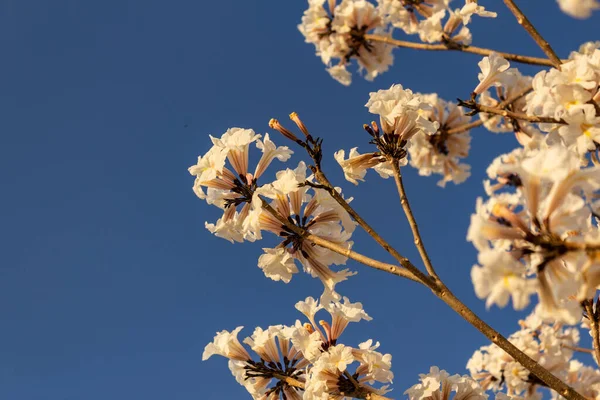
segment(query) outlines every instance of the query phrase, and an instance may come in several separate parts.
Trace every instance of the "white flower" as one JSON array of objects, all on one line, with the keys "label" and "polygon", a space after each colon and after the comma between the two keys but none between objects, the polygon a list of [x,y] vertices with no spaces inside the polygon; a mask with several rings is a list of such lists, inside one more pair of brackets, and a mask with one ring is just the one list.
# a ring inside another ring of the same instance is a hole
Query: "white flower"
[{"label": "white flower", "polygon": [[356,146],[349,151],[348,159],[344,159],[345,155],[345,150],[340,150],[334,153],[334,158],[343,169],[346,180],[358,186],[358,181],[364,181],[364,178],[368,169],[376,167],[383,163],[388,162],[378,153],[370,153],[362,154],[358,153]]},{"label": "white flower", "polygon": [[[262,142],[260,136],[251,129],[230,128],[219,138],[211,137],[214,146],[203,156],[199,157],[197,164],[189,168],[190,175],[196,176],[193,189],[200,199],[223,210],[223,216],[215,223],[205,223],[206,228],[212,233],[231,242],[253,241],[261,238],[260,233],[255,224],[245,220],[250,214],[255,222],[261,205],[254,193],[261,190],[257,182],[271,162],[275,159],[282,161],[287,161],[292,153],[286,146],[278,147],[272,142],[267,134]],[[248,169],[250,143],[256,143],[256,147],[261,150],[262,155],[252,175]],[[233,171],[225,165],[227,159]],[[202,189],[207,187],[207,193]]]},{"label": "white flower", "polygon": [[[274,199],[270,205],[281,217],[286,219],[298,228],[346,248],[350,248],[353,243],[349,240],[356,224],[352,221],[347,212],[322,189],[316,189],[298,185],[307,181],[306,174],[306,167],[303,162],[294,170],[280,171],[277,175],[277,180],[261,193]],[[345,264],[347,258],[330,250],[315,245],[308,239],[286,226],[282,226],[280,219],[265,210],[258,217],[258,228],[269,231],[280,237],[282,241],[279,247],[286,251],[303,265],[305,271],[318,278],[323,282],[327,296],[339,297],[334,290],[336,284],[355,274],[347,270],[333,271],[328,266],[333,264],[338,265]],[[268,257],[260,264],[266,265],[268,261],[276,262],[279,260]],[[290,269],[290,261],[286,259],[285,268]],[[316,193],[311,197],[308,193],[309,189]],[[270,266],[279,270],[280,266],[275,265]]]},{"label": "white flower", "polygon": [[504,72],[508,70],[510,63],[501,56],[494,52],[488,56],[483,58],[478,64],[481,70],[478,76],[480,82],[474,90],[474,93],[480,94],[486,90],[492,85],[499,86],[508,84],[507,80],[511,76]]},{"label": "white flower", "polygon": [[428,110],[420,111],[422,116],[438,124],[441,128],[433,134],[427,134],[423,132],[417,133],[411,140],[411,145],[408,150],[410,157],[410,165],[418,169],[421,176],[428,176],[433,173],[442,175],[443,179],[439,181],[438,185],[443,187],[447,182],[462,183],[470,174],[470,165],[460,163],[461,159],[467,157],[469,152],[471,139],[469,131],[449,134],[448,130],[465,125],[470,122],[470,117],[466,116],[461,108],[454,103],[444,101],[434,94],[421,95],[424,101],[432,107]]},{"label": "white flower", "polygon": [[482,252],[478,256],[481,267],[475,265],[471,272],[471,276],[477,296],[481,299],[487,298],[485,306],[489,308],[492,304],[496,304],[500,307],[506,306],[510,297],[512,297],[514,308],[520,310],[526,307],[529,303],[529,298],[536,290],[535,280],[526,278],[527,270],[525,266],[513,258],[509,253],[502,250],[491,250]]},{"label": "white flower", "polygon": [[279,247],[275,248],[263,248],[264,254],[259,257],[258,266],[262,269],[266,276],[275,281],[282,281],[286,283],[290,282],[292,275],[298,272],[298,270],[295,264],[294,259],[286,249]]},{"label": "white flower", "polygon": [[240,326],[231,332],[225,330],[218,332],[214,338],[213,342],[208,344],[205,348],[202,357],[203,361],[216,354],[233,360],[244,361],[251,359],[251,358],[247,352],[240,343],[237,337],[238,333],[244,328]]},{"label": "white flower", "polygon": [[575,18],[583,19],[588,18],[591,16],[592,11],[600,9],[600,3],[596,0],[557,0],[559,5],[560,9],[567,14]]},{"label": "white flower", "polygon": [[487,396],[484,391],[477,382],[466,376],[455,375],[451,376],[444,370],[440,371],[438,367],[432,365],[429,374],[420,374],[420,382],[404,392],[409,395],[409,400],[439,399],[437,400],[449,400],[451,392],[455,392],[453,399],[458,400],[486,400]]},{"label": "white flower", "polygon": [[327,68],[327,72],[337,81],[345,86],[349,86],[352,81],[352,75],[347,69],[346,64],[338,64],[334,66]]}]

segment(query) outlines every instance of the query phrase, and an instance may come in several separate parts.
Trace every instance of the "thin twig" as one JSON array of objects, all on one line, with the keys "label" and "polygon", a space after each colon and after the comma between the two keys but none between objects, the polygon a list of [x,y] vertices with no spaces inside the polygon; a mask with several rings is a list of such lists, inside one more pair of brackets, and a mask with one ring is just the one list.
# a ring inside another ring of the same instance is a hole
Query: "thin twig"
[{"label": "thin twig", "polygon": [[595,352],[594,351],[593,349],[584,348],[575,346],[571,346],[566,344],[561,344],[561,347],[569,349],[575,351],[583,353],[591,354]]},{"label": "thin twig", "polygon": [[567,122],[561,119],[556,119],[552,117],[534,116],[522,113],[515,112],[504,109],[482,105],[482,104],[469,101],[461,101],[458,105],[468,108],[472,110],[476,113],[483,112],[491,114],[499,115],[507,118],[511,118],[517,120],[527,121],[533,123],[546,123],[563,124],[567,124]]},{"label": "thin twig", "polygon": [[462,52],[488,56],[492,53],[496,53],[504,58],[508,60],[526,64],[546,66],[556,66],[553,62],[544,58],[533,57],[497,51],[490,49],[464,45],[430,44],[420,43],[398,40],[388,37],[371,34],[365,35],[365,39],[390,44],[399,47],[432,51],[458,51]]},{"label": "thin twig", "polygon": [[[466,131],[480,126],[484,124],[484,121],[480,118],[479,120],[458,126],[454,128],[450,129],[445,132],[448,134],[454,134],[461,133]],[[502,109],[507,106],[518,100],[524,96],[528,93],[533,90],[531,86],[528,86],[513,96],[503,101],[497,105],[497,109]]]},{"label": "thin twig", "polygon": [[400,202],[409,223],[413,235],[414,243],[419,252],[419,253],[429,275],[435,279],[440,280],[432,264],[421,237],[417,223],[409,203],[403,183],[398,160],[393,159],[388,161],[390,162],[394,173],[394,177],[400,199]]},{"label": "thin twig", "polygon": [[513,0],[504,0],[504,2],[509,9],[515,16],[519,24],[525,29],[538,45],[544,52],[550,60],[553,66],[559,69],[562,62],[549,44],[541,35],[531,23],[515,3]]}]

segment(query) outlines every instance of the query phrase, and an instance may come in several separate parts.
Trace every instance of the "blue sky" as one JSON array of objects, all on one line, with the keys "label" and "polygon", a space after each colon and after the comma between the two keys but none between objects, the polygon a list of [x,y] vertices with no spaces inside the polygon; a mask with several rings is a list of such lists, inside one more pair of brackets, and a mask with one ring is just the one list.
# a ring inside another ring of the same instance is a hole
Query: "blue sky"
[{"label": "blue sky", "polygon": [[[397,50],[395,66],[372,84],[357,77],[349,89],[332,80],[296,28],[306,4],[302,1],[195,1],[119,0],[93,1],[59,0],[5,0],[0,3],[0,44],[2,52],[0,99],[0,167],[3,185],[0,210],[0,398],[15,400],[178,399],[223,399],[247,397],[230,375],[223,358],[201,362],[202,351],[216,331],[244,325],[248,335],[256,325],[291,324],[301,315],[293,309],[296,301],[321,294],[320,282],[300,274],[287,285],[266,279],[256,265],[262,243],[234,245],[210,235],[204,228],[204,220],[215,221],[219,214],[194,196],[187,167],[209,148],[208,134],[221,135],[229,126],[250,127],[264,134],[271,116],[285,121],[290,111],[297,111],[315,135],[325,138],[325,169],[355,200],[355,207],[402,253],[418,261],[392,182],[380,180],[372,173],[368,182],[357,187],[345,182],[331,154],[340,147],[366,149],[368,139],[361,126],[373,118],[364,107],[370,92],[398,83],[422,93],[437,92],[445,99],[466,98],[476,83],[478,55]],[[342,340],[351,346],[370,338],[381,341],[381,351],[393,353],[396,398],[433,364],[460,374],[472,352],[487,340],[422,287],[349,262],[359,275],[339,286],[340,292],[364,304],[374,321],[349,327]],[[515,331],[518,314],[508,309],[487,311],[474,294],[469,275],[477,254],[464,237],[488,162],[517,144],[513,138],[475,130],[470,161],[474,175],[463,185],[438,188],[435,177],[419,177],[412,168],[405,171],[405,183],[432,259],[444,280],[465,302],[503,333]],[[521,1],[537,27],[563,58],[585,40],[597,40],[597,18],[579,22],[560,13],[553,0],[540,5]],[[498,0],[483,2],[501,15],[495,20],[478,20],[473,24],[474,44],[529,55],[544,56]],[[356,250],[390,261],[365,234],[355,234]],[[302,157],[299,151],[292,159],[295,165]],[[523,72],[534,73],[536,68],[521,68]]]}]

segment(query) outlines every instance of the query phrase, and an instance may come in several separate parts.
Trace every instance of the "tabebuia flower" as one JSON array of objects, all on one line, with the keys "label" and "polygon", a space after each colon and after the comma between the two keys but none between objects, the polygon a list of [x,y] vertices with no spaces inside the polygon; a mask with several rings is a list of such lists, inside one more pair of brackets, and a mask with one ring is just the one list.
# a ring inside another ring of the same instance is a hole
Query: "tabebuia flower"
[{"label": "tabebuia flower", "polygon": [[[350,322],[357,322],[371,319],[363,309],[361,303],[352,303],[345,297],[342,302],[330,301],[321,304],[311,297],[296,303],[296,308],[306,317],[307,322],[303,323],[298,320],[292,326],[276,325],[264,329],[257,327],[251,336],[244,339],[243,343],[252,349],[253,356],[236,337],[243,327],[238,327],[233,332],[224,331],[217,333],[213,341],[206,346],[202,359],[206,360],[213,355],[219,355],[229,359],[229,367],[237,382],[244,386],[254,399],[342,399],[347,395],[363,396],[369,393],[385,394],[388,386],[373,387],[376,382],[391,383],[393,378],[391,370],[391,355],[377,352],[380,343],[373,345],[372,339],[362,343],[356,348],[339,343],[340,336]],[[321,319],[317,324],[315,318],[316,314],[323,309],[329,312],[331,318],[330,322]]]},{"label": "tabebuia flower", "polygon": [[342,0],[338,5],[336,0],[327,1],[327,8],[324,0],[309,0],[309,7],[305,12],[298,28],[305,37],[307,43],[311,43],[315,46],[317,54],[328,67],[328,71],[334,79],[345,85],[349,85],[351,81],[351,74],[347,69],[350,62],[355,59],[368,80],[372,80],[381,73],[386,71],[393,62],[392,46],[381,42],[368,41],[364,36],[368,33],[375,33],[385,35],[390,35],[385,31],[382,18],[377,7],[365,0]]},{"label": "tabebuia flower", "polygon": [[[400,85],[394,85],[389,89],[370,93],[370,99],[366,105],[372,113],[379,115],[379,124],[365,125],[365,128],[372,138],[371,143],[375,145],[378,151],[364,154],[360,154],[356,148],[351,149],[347,158],[344,150],[337,151],[334,156],[342,168],[346,179],[356,185],[359,181],[363,181],[368,169],[374,169],[383,179],[393,175],[393,171],[390,159],[402,166],[406,165],[410,156],[410,165],[418,169],[420,175],[440,174],[444,177],[437,183],[443,187],[447,182],[462,183],[470,174],[470,166],[460,161],[468,155],[470,144],[470,135],[468,129],[460,129],[469,123],[470,119],[455,103],[444,101],[435,94],[420,94],[404,88]],[[456,128],[456,132],[451,131]]]},{"label": "tabebuia flower", "polygon": [[556,119],[558,123],[545,123],[538,125],[542,131],[548,132],[547,142],[561,142],[568,148],[580,156],[584,161],[586,155],[591,152],[596,164],[598,161],[595,152],[600,145],[600,49],[592,43],[587,46],[582,46],[579,52],[572,52],[570,60],[561,64],[560,70],[553,68],[547,71],[542,71],[535,75],[532,82],[533,90],[527,97],[524,109],[529,115]]},{"label": "tabebuia flower", "polygon": [[477,382],[467,376],[451,375],[444,370],[440,370],[437,366],[431,366],[429,374],[420,374],[420,383],[416,384],[404,392],[408,395],[409,400],[487,400],[488,396]]},{"label": "tabebuia flower", "polygon": [[[195,176],[193,190],[200,199],[223,210],[223,216],[214,224],[205,223],[206,227],[211,233],[233,242],[252,241],[258,239],[257,232],[248,229],[246,220],[253,206],[254,193],[259,186],[258,180],[275,158],[281,161],[287,161],[293,152],[286,146],[276,146],[267,133],[263,139],[251,129],[230,128],[219,138],[211,137],[213,145],[205,155],[198,157],[198,163],[189,168],[190,175]],[[250,148],[252,144],[262,152],[261,156],[253,172],[249,171]]]},{"label": "tabebuia flower", "polygon": [[490,198],[485,201],[478,199],[476,214],[472,215],[467,238],[479,251],[479,265],[473,266],[472,277],[478,297],[487,299],[487,305],[495,304],[504,307],[511,296],[515,309],[523,309],[529,302],[529,298],[535,289],[540,299],[540,315],[551,321],[561,321],[572,324],[580,320],[582,312],[580,301],[593,298],[596,289],[600,284],[597,261],[600,248],[598,227],[592,223],[592,210],[597,192],[600,188],[600,167],[581,168],[578,156],[561,145],[528,150],[523,149],[509,157],[499,158],[489,173],[498,183],[494,185],[488,184]]},{"label": "tabebuia flower", "polygon": [[469,123],[472,118],[464,114],[464,110],[455,103],[443,100],[436,94],[422,94],[422,99],[431,107],[420,112],[421,115],[438,126],[437,130],[432,135],[423,130],[414,135],[408,148],[411,166],[418,169],[420,175],[427,176],[433,174],[442,175],[442,179],[437,184],[443,188],[448,181],[457,184],[464,182],[470,175],[470,166],[460,161],[469,155],[471,137],[469,130],[462,130],[458,132],[451,132],[455,128],[460,128]]},{"label": "tabebuia flower", "polygon": [[451,10],[449,6],[449,0],[407,1],[401,0],[377,0],[376,4],[366,0],[308,0],[309,7],[304,13],[299,29],[304,36],[306,42],[315,45],[316,53],[327,66],[327,70],[333,78],[345,85],[351,84],[352,75],[347,68],[352,60],[356,60],[360,70],[365,72],[365,79],[371,80],[389,69],[394,60],[392,53],[393,46],[382,40],[374,40],[365,35],[371,34],[386,38],[390,38],[395,27],[410,35],[418,35],[421,40],[428,43],[441,42],[457,47],[471,44],[471,33],[467,27],[473,15],[484,17],[496,17],[495,13],[488,11],[474,0],[466,0],[463,7]]},{"label": "tabebuia flower", "polygon": [[264,248],[265,253],[259,259],[259,266],[268,278],[289,282],[293,274],[297,272],[295,261],[299,261],[306,272],[320,279],[324,286],[326,296],[338,297],[335,288],[336,284],[355,274],[346,269],[335,271],[330,268],[331,265],[344,265],[348,258],[325,248],[317,246],[308,238],[299,234],[281,222],[282,217],[290,224],[310,234],[327,240],[348,249],[352,246],[351,236],[356,226],[346,211],[323,189],[310,187],[304,183],[313,179],[307,175],[307,169],[304,162],[300,162],[297,168],[278,172],[274,182],[259,189],[255,195],[264,197],[278,216],[266,210],[257,208],[249,217],[248,222],[254,232],[268,231],[278,236],[281,241],[275,248]]}]

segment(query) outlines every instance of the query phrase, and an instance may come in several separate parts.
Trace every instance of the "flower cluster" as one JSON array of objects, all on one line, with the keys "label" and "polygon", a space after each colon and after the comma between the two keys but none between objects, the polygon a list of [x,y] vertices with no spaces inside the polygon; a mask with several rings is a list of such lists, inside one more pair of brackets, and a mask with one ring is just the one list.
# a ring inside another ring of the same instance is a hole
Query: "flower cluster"
[{"label": "flower cluster", "polygon": [[[365,0],[320,0],[309,0],[309,7],[304,13],[301,23],[298,27],[307,42],[314,45],[317,54],[328,67],[327,70],[333,78],[345,85],[351,84],[351,74],[347,68],[352,59],[356,60],[361,70],[365,71],[365,78],[371,80],[389,69],[394,60],[392,53],[393,47],[381,40],[373,40],[365,35],[374,34],[382,38],[391,37],[394,28],[402,29],[406,34],[418,34],[421,40],[431,43],[443,42],[453,46],[467,45],[471,43],[471,34],[466,25],[470,22],[473,15],[488,17],[496,17],[495,13],[487,11],[474,0],[467,0],[462,8],[452,10],[449,6],[449,0],[413,1],[397,0],[378,0],[377,5]],[[441,23],[448,14],[447,22]]]},{"label": "flower cluster", "polygon": [[[213,355],[220,355],[229,359],[229,367],[237,382],[244,386],[254,399],[272,400],[281,398],[311,400],[330,399],[343,399],[347,395],[365,396],[370,393],[385,394],[388,386],[372,387],[376,382],[391,383],[393,379],[391,368],[391,355],[377,352],[380,343],[373,344],[372,339],[362,343],[356,348],[339,343],[339,339],[350,322],[372,319],[363,309],[361,303],[352,303],[345,297],[342,302],[335,302],[320,303],[311,297],[296,303],[296,308],[308,319],[304,324],[298,320],[293,326],[276,325],[264,329],[257,327],[252,335],[242,341],[257,355],[253,357],[239,341],[236,337],[243,327],[238,327],[233,332],[224,331],[218,332],[212,343],[207,345],[202,358],[206,360]],[[315,317],[318,311],[325,309],[330,315],[330,322],[321,319],[317,325]]]},{"label": "flower cluster", "polygon": [[542,71],[535,75],[532,82],[533,90],[527,97],[527,102],[524,108],[529,115],[554,118],[559,123],[548,123],[540,124],[540,128],[548,134],[548,141],[561,141],[566,146],[583,157],[590,151],[595,151],[600,144],[600,51],[596,44],[583,45],[579,52],[572,53],[571,59],[561,65],[560,70],[554,69],[547,71]]},{"label": "flower cluster", "polygon": [[[287,161],[293,152],[286,147],[277,147],[266,134],[264,140],[251,129],[231,128],[219,139],[211,137],[214,145],[205,155],[198,158],[198,163],[189,168],[189,172],[196,177],[193,189],[199,198],[223,210],[223,216],[214,224],[206,223],[206,228],[215,235],[233,242],[262,240],[262,231],[268,231],[278,236],[281,241],[275,248],[264,248],[264,254],[258,259],[258,265],[269,279],[289,283],[293,274],[298,272],[295,262],[299,260],[305,271],[323,282],[326,298],[340,298],[334,290],[336,284],[354,274],[348,270],[334,271],[328,266],[345,264],[347,258],[322,247],[315,246],[310,237],[319,237],[347,249],[352,246],[351,236],[356,224],[342,207],[332,199],[328,192],[322,189],[310,186],[313,177],[307,175],[306,165],[301,161],[295,170],[289,169],[277,172],[275,181],[260,186],[258,180],[273,160]],[[263,153],[253,173],[248,172],[249,150],[252,143]],[[226,166],[227,162],[231,165],[231,169]]]},{"label": "flower cluster", "polygon": [[451,376],[444,370],[440,370],[437,366],[432,366],[428,374],[420,374],[420,382],[404,392],[408,394],[409,400],[450,400],[450,396],[453,395],[452,399],[457,400],[487,400],[488,396],[479,384],[468,376],[453,375]]},{"label": "flower cluster", "polygon": [[497,183],[486,183],[490,197],[486,202],[478,198],[476,214],[472,216],[467,239],[473,243],[479,252],[479,266],[474,266],[471,274],[477,295],[481,298],[487,298],[488,306],[492,304],[505,306],[511,296],[516,309],[522,309],[528,304],[530,295],[537,291],[541,301],[542,311],[546,317],[574,324],[581,318],[581,308],[578,301],[592,298],[600,281],[596,278],[599,231],[592,223],[591,207],[593,203],[594,192],[600,188],[600,167],[580,169],[579,158],[563,146],[555,145],[536,149],[518,149],[507,155],[499,156],[488,170],[489,177]]},{"label": "flower cluster", "polygon": [[[219,138],[211,137],[213,145],[205,155],[199,156],[197,164],[189,168],[190,175],[195,176],[193,190],[200,199],[223,210],[223,216],[214,224],[206,223],[206,228],[216,235],[232,242],[253,241],[257,239],[259,233],[248,224],[247,220],[251,210],[261,207],[257,205],[255,193],[258,186],[258,180],[275,158],[281,161],[287,161],[293,152],[286,146],[278,147],[270,139],[268,134],[260,141],[261,135],[257,134],[251,129],[230,128]],[[249,172],[250,147],[253,143],[262,153],[253,174]],[[227,162],[231,168],[226,167]]]},{"label": "flower cluster", "polygon": [[[575,328],[566,328],[559,324],[545,324],[535,311],[524,320],[520,321],[521,329],[510,336],[508,340],[546,369],[567,382],[587,398],[597,398],[600,394],[600,371],[584,365],[572,358],[579,342],[579,331]],[[475,352],[467,364],[467,368],[470,372],[472,377],[478,381],[485,390],[490,389],[496,391],[505,390],[509,396],[523,395],[527,398],[543,398],[539,389],[545,387],[541,381],[496,345],[492,345],[484,346]]]},{"label": "flower cluster", "polygon": [[[346,160],[344,149],[335,153],[335,159],[343,169],[346,179],[356,185],[359,181],[363,181],[368,169],[373,169],[383,178],[387,178],[393,174],[391,162],[398,162],[400,166],[406,165],[410,155],[410,165],[418,169],[420,175],[428,176],[433,173],[442,175],[443,179],[438,184],[443,187],[447,182],[462,183],[469,175],[470,166],[460,163],[460,159],[468,155],[470,144],[470,135],[467,129],[461,130],[471,120],[456,104],[442,100],[435,94],[422,94],[414,93],[398,84],[389,89],[371,93],[367,106],[370,112],[379,116],[380,125],[364,126],[372,138],[371,143],[376,145],[378,151],[364,154],[358,153],[357,148],[351,149]],[[459,131],[453,132],[455,128]]]}]

